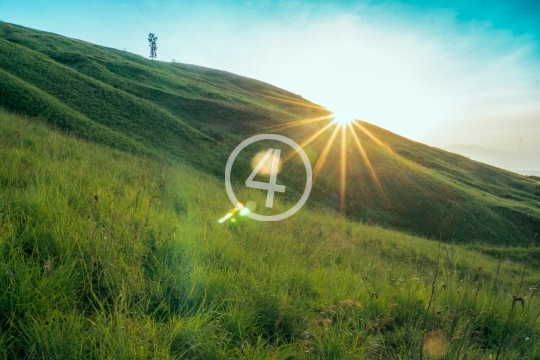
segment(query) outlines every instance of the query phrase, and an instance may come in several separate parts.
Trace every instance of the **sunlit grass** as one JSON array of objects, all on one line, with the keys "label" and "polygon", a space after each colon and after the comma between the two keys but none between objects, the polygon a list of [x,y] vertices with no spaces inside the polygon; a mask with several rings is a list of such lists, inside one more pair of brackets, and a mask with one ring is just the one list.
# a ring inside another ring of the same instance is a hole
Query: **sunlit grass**
[{"label": "sunlit grass", "polygon": [[[539,298],[535,286],[540,280],[537,268],[522,269],[526,260],[499,261],[481,252],[496,248],[473,250],[447,245],[372,226],[352,223],[325,210],[302,210],[284,222],[264,223],[240,217],[236,223],[215,221],[231,206],[220,181],[184,165],[168,165],[60,135],[26,119],[0,112],[0,306],[0,354],[1,358],[146,359],[150,358],[219,359],[297,358],[301,359],[410,358],[428,358],[442,351],[447,358],[458,358],[466,352],[470,358],[495,358],[498,351],[507,358],[533,358],[540,355],[538,321]],[[512,295],[527,299],[524,309],[519,303],[512,310]]]}]

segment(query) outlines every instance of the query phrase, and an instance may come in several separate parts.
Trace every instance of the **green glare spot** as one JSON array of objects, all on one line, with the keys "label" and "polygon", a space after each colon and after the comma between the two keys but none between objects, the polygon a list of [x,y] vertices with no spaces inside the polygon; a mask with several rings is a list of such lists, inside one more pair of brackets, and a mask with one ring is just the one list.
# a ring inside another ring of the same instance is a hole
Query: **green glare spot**
[{"label": "green glare spot", "polygon": [[234,218],[232,219],[231,220],[232,223],[236,223],[236,219]]}]

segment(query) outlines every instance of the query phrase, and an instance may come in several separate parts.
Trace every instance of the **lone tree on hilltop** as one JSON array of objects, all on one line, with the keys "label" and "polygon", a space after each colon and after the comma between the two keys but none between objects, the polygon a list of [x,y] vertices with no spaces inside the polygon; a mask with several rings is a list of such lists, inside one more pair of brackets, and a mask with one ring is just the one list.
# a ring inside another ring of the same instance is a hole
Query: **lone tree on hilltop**
[{"label": "lone tree on hilltop", "polygon": [[152,60],[156,58],[157,54],[157,41],[158,37],[152,33],[151,32],[148,36],[148,38],[150,49],[150,57]]}]

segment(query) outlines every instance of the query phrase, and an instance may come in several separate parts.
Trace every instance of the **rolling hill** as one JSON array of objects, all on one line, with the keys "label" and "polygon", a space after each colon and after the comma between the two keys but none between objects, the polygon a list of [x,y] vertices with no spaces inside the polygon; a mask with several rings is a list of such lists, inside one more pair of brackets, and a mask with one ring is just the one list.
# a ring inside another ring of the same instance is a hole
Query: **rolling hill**
[{"label": "rolling hill", "polygon": [[[9,110],[43,119],[58,129],[101,144],[168,162],[183,162],[212,175],[222,177],[226,161],[233,148],[244,139],[256,133],[276,132],[286,135],[300,143],[327,124],[329,120],[291,127],[289,122],[329,115],[329,111],[294,94],[264,83],[225,72],[184,64],[153,61],[122,51],[106,48],[70,38],[0,22],[0,105]],[[324,205],[337,211],[342,207],[348,218],[447,242],[528,246],[536,233],[540,232],[540,189],[537,181],[411,141],[366,122],[358,122],[365,131],[356,132],[375,174],[360,154],[351,133],[337,139],[329,150],[329,160],[314,185],[308,206]],[[284,170],[280,180],[289,183],[291,192],[279,199],[292,202],[303,186],[298,163],[292,162]],[[347,141],[347,185],[343,208],[340,203],[340,160],[341,139]],[[335,127],[331,127],[305,148],[314,163],[319,159]],[[244,154],[234,175],[245,179],[250,171],[250,160],[258,149],[252,149]]]},{"label": "rolling hill", "polygon": [[[230,151],[247,136],[263,132],[280,132],[301,143],[325,126],[329,128],[305,148],[314,165],[321,157],[336,128],[324,120],[291,127],[303,119],[325,116],[328,111],[294,94],[263,83],[224,72],[189,65],[151,61],[132,54],[0,22],[0,359],[515,359],[539,359],[540,351],[539,249],[531,241],[538,230],[540,189],[537,181],[420,144],[365,122],[358,122],[356,133],[374,171],[360,154],[352,132],[343,133],[328,150],[328,161],[317,176],[309,205],[283,222],[257,222],[237,214],[223,225],[217,221],[232,207],[223,189],[223,168]],[[298,161],[285,162],[279,179],[296,190],[275,202],[278,212],[289,208],[302,184]],[[348,158],[344,209],[349,218],[339,216],[341,141]],[[251,171],[250,159],[260,148],[250,148],[240,160],[235,175],[242,179]],[[244,187],[238,195],[262,205],[265,193]],[[444,239],[448,244],[424,238]]]}]

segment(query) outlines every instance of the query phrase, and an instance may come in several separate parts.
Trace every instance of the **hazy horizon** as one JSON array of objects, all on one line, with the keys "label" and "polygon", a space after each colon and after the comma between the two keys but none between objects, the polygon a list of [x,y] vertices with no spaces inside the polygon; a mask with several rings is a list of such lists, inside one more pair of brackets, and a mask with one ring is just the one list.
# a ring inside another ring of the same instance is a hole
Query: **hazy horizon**
[{"label": "hazy horizon", "polygon": [[[285,1],[245,2],[234,1],[186,3],[141,1],[128,3],[116,1],[69,4],[54,0],[45,3],[25,0],[14,3],[0,2],[0,19],[9,22],[148,56],[147,34],[153,31],[158,37],[157,59],[168,61],[174,60],[227,71],[263,81],[293,92],[341,114],[362,119],[414,140],[442,148],[455,144],[474,145],[512,153],[517,161],[520,153],[540,154],[540,3],[524,1],[499,1],[488,6],[481,2],[455,2],[451,5],[433,5],[428,1],[373,2]],[[534,168],[521,170],[540,171],[540,160]]]},{"label": "hazy horizon", "polygon": [[529,175],[540,176],[540,168],[538,165],[538,159],[540,159],[540,151],[525,151],[520,149],[516,150],[505,150],[486,148],[475,145],[465,145],[456,143],[450,146],[442,147],[441,149],[461,155],[465,156],[473,160],[504,169],[523,175]]}]

